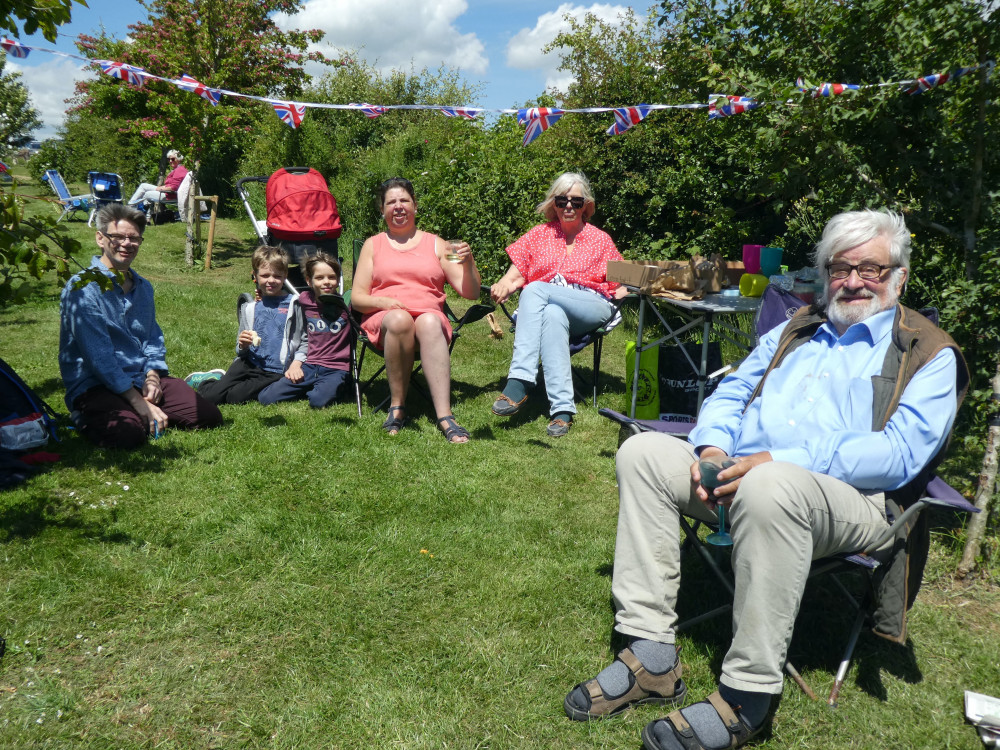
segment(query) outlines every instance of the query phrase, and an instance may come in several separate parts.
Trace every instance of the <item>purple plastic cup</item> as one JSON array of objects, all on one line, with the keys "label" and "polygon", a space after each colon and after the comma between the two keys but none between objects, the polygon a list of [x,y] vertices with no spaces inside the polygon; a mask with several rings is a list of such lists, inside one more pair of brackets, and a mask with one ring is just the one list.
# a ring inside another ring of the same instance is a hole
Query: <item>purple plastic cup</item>
[{"label": "purple plastic cup", "polygon": [[753,274],[759,274],[761,270],[761,262],[760,258],[762,245],[756,244],[743,244],[742,259],[746,273]]}]

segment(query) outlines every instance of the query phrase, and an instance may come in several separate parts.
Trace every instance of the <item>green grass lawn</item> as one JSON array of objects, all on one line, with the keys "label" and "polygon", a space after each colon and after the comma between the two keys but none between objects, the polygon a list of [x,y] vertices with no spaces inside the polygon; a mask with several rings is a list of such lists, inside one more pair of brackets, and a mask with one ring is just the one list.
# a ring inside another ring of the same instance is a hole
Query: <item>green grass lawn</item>
[{"label": "green grass lawn", "polygon": [[[561,700],[575,683],[593,676],[611,659],[610,580],[617,510],[613,460],[619,431],[584,403],[568,438],[548,439],[543,400],[508,422],[492,416],[489,408],[510,362],[512,336],[493,341],[484,322],[468,327],[453,354],[454,413],[474,437],[468,445],[449,445],[434,426],[430,405],[412,393],[410,426],[393,439],[379,429],[385,414],[357,415],[352,402],[315,412],[304,401],[267,408],[254,405],[223,407],[227,425],[210,433],[175,432],[131,454],[95,449],[70,432],[56,449],[63,459],[50,470],[0,497],[0,631],[9,645],[0,666],[0,748],[638,748],[640,728],[663,710],[643,707],[617,721],[584,726],[565,719]],[[910,644],[898,648],[864,634],[837,711],[809,700],[789,681],[766,748],[977,748],[978,736],[963,722],[962,689],[1000,695],[1000,597],[995,576],[960,587],[949,576],[957,557],[953,534],[940,531],[922,594],[911,614]],[[227,366],[235,342],[235,296],[247,289],[253,236],[248,220],[219,222],[212,271],[184,268],[182,225],[150,227],[135,268],[153,282],[172,373]],[[59,288],[53,281],[24,306],[0,310],[0,354],[58,410],[65,412],[57,364]],[[828,692],[851,617],[834,592],[820,588],[808,594],[789,656],[818,693]],[[682,635],[683,658],[692,701],[713,689],[728,638],[725,618]],[[610,336],[605,349],[602,405],[623,407],[626,323]],[[688,560],[682,608],[691,613],[720,598],[696,559]],[[91,255],[93,232],[74,219],[72,230]]]}]

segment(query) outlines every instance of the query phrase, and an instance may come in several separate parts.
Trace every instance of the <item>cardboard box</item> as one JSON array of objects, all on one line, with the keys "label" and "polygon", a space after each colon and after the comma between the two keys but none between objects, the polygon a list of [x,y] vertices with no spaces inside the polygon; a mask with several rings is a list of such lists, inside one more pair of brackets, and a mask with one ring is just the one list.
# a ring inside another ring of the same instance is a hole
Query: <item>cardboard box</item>
[{"label": "cardboard box", "polygon": [[689,267],[689,262],[671,261],[609,261],[607,265],[607,280],[642,289],[648,287],[662,271]]},{"label": "cardboard box", "polygon": [[740,279],[745,272],[745,267],[743,261],[726,261],[725,282],[726,286],[735,287],[739,286]]}]

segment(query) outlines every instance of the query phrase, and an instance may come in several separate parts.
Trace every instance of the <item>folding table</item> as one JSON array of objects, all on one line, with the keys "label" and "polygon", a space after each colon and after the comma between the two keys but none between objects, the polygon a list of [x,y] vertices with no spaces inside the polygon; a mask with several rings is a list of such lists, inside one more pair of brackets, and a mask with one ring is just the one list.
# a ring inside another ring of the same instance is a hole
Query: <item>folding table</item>
[{"label": "folding table", "polygon": [[[705,396],[705,386],[709,376],[708,369],[709,344],[714,330],[716,337],[727,340],[748,353],[755,345],[755,335],[751,332],[744,331],[719,318],[726,315],[741,313],[756,313],[760,307],[761,298],[723,295],[718,293],[705,295],[701,300],[683,300],[646,294],[634,287],[627,287],[639,297],[638,323],[636,338],[636,360],[642,352],[660,346],[663,342],[671,341],[679,346],[698,381],[698,394],[697,407],[699,411]],[[696,363],[682,345],[681,335],[700,326],[702,335],[702,344],[700,362]],[[644,345],[643,339],[647,310],[651,310],[659,320],[666,334]],[[675,329],[665,318],[660,309],[659,304],[668,305],[687,322]],[[638,393],[639,367],[634,367],[632,393],[629,416],[634,418]]]}]

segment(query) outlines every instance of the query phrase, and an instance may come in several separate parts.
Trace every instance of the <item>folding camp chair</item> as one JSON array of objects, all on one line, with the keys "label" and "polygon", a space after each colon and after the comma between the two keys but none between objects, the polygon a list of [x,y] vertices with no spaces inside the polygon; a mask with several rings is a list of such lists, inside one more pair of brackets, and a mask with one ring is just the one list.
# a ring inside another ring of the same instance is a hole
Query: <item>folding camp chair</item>
[{"label": "folding camp chair", "polygon": [[195,176],[190,170],[184,177],[173,196],[160,199],[148,199],[144,201],[148,208],[150,223],[157,226],[168,223],[185,220],[186,206],[182,205],[180,196],[182,191],[186,197],[194,184]]},{"label": "folding camp chair", "polygon": [[[823,576],[832,582],[857,612],[828,700],[829,705],[836,707],[839,693],[847,673],[861,628],[867,620],[872,619],[876,603],[876,583],[885,572],[889,554],[875,552],[892,538],[905,542],[911,533],[926,533],[926,518],[921,519],[921,512],[930,507],[975,513],[980,511],[937,476],[930,479],[920,498],[894,516],[889,512],[890,524],[880,537],[867,548],[854,553],[814,561],[809,574],[809,580]],[[696,424],[692,421],[638,420],[609,409],[600,409],[599,413],[620,425],[620,442],[635,434],[649,431],[662,432],[684,440]],[[757,319],[756,330],[758,338],[793,314],[804,303],[777,288],[769,285]],[[685,536],[685,545],[696,550],[720,583],[731,595],[735,593],[730,575],[720,567],[713,553],[697,534],[703,522],[683,517],[679,520]],[[727,603],[682,622],[676,627],[680,631],[730,611],[732,604]],[[836,576],[844,573],[862,575],[866,584],[860,597],[852,593]],[[816,698],[791,663],[786,662],[785,669],[808,696]],[[920,311],[933,322],[937,323],[937,311],[931,308]],[[918,579],[906,606],[911,605],[919,584]]]},{"label": "folding camp chair", "polygon": [[[355,311],[351,317],[353,331],[357,341],[357,354],[353,372],[359,415],[361,415],[361,396],[381,375],[385,369],[384,361],[369,378],[362,378],[362,369],[366,355],[369,351],[379,357],[383,356],[382,351],[373,346],[360,326],[360,315]],[[461,330],[465,325],[480,320],[495,309],[492,304],[474,303],[459,318],[446,301],[443,310],[452,326],[452,336],[449,348],[450,355],[460,335]],[[363,243],[361,239],[354,239],[353,247],[352,281],[356,274],[356,269]],[[411,381],[415,389],[430,401],[430,394],[419,382]],[[391,396],[387,396],[372,409],[377,412],[385,408]],[[423,368],[419,360],[414,363],[413,375],[417,373]]]},{"label": "folding camp chair", "polygon": [[[587,395],[576,386],[578,382],[582,384],[586,390],[592,392],[592,404],[596,409],[597,403],[601,361],[603,349],[604,338],[617,324],[622,304],[631,296],[618,300],[612,300],[613,312],[610,317],[595,329],[580,336],[571,338],[569,344],[571,358],[589,346],[593,346],[593,354],[592,375],[589,380],[578,368],[572,370],[574,381],[574,389],[576,398],[582,401],[587,401]],[[516,313],[510,313],[504,303],[500,303],[500,308],[511,323],[510,331],[516,335]]]},{"label": "folding camp chair", "polygon": [[42,180],[48,183],[57,197],[59,203],[63,210],[56,223],[76,212],[87,212],[89,208],[90,194],[73,196],[70,192],[64,180],[58,170],[51,169],[45,171]]},{"label": "folding camp chair", "polygon": [[90,199],[90,212],[88,220],[88,226],[93,226],[97,212],[106,205],[114,203],[121,203],[123,199],[121,188],[122,180],[119,174],[94,171],[89,171],[87,180],[91,190]]}]

